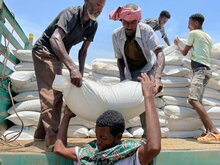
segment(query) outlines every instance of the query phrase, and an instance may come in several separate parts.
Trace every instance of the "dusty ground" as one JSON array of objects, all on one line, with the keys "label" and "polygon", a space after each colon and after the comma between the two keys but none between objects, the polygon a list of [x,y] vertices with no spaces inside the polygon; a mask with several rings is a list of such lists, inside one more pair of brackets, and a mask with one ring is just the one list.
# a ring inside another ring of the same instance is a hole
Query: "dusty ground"
[{"label": "dusty ground", "polygon": [[[220,143],[200,143],[193,139],[169,139],[166,138],[162,139],[162,150],[196,150],[219,149],[220,151]],[[5,152],[32,152],[39,153],[44,152],[44,142],[37,142],[33,143],[32,141],[18,141],[14,142],[9,145],[2,145],[0,142],[0,153]],[[72,138],[68,141],[70,145],[76,145],[80,146],[90,141],[95,140],[92,138]]]}]

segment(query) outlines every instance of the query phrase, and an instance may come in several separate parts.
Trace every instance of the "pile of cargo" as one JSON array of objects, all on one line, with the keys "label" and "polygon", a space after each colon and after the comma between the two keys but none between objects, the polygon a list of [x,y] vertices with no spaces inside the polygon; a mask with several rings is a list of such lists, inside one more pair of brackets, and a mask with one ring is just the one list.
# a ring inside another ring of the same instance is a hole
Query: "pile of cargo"
[{"label": "pile of cargo", "polygon": [[[180,54],[175,45],[173,45],[164,49],[165,57],[165,68],[163,72],[162,81],[164,86],[163,91],[156,96],[155,101],[160,122],[162,137],[173,137],[186,138],[200,135],[203,130],[202,123],[196,112],[187,101],[187,98],[189,90],[191,71],[190,66],[190,54],[184,57]],[[14,55],[22,62],[15,66],[15,72],[10,76],[12,84],[12,90],[18,94],[14,98],[15,103],[15,108],[19,117],[22,119],[25,127],[23,132],[19,138],[21,140],[33,139],[33,134],[37,126],[40,114],[40,103],[37,88],[36,80],[32,58],[30,50],[19,50],[14,52]],[[213,72],[212,77],[207,86],[204,94],[203,103],[210,117],[216,126],[220,129],[220,44],[214,44],[211,59],[211,65]],[[95,59],[91,65],[85,65],[85,71],[84,78],[92,80],[107,85],[119,84],[119,75],[116,60],[108,59]],[[95,137],[95,123],[79,117],[71,118],[70,126],[68,132],[68,137]],[[123,135],[125,137],[140,137],[143,133],[141,126],[139,117],[137,116],[132,119],[126,121],[126,130]],[[13,122],[15,125],[7,130],[5,134],[11,131],[20,130],[21,125],[21,121],[19,120],[12,107],[7,111],[10,115],[7,119]],[[68,76],[68,70],[63,68],[63,74]]]}]

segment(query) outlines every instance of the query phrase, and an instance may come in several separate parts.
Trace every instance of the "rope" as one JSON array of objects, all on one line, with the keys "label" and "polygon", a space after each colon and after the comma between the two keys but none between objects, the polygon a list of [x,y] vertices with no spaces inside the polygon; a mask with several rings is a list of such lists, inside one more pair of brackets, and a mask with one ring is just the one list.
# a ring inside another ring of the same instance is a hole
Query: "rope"
[{"label": "rope", "polygon": [[[21,122],[21,130],[19,131],[15,131],[8,133],[5,135],[3,135],[0,131],[0,145],[15,146],[22,146],[18,143],[14,144],[10,144],[13,142],[17,140],[17,139],[21,134],[23,132],[24,124],[22,120],[19,115],[18,115],[16,110],[15,107],[14,101],[11,93],[11,88],[10,90],[11,85],[10,80],[7,87],[8,88],[4,88],[3,81],[4,80],[10,79],[9,78],[8,76],[4,74],[7,64],[8,58],[9,53],[6,53],[7,52],[9,52],[9,42],[9,40],[7,44],[6,39],[4,36],[5,44],[5,49],[8,50],[8,51],[6,51],[5,50],[5,56],[3,62],[3,67],[0,79],[1,79],[1,85],[2,85],[1,87],[6,90],[9,93],[11,102],[13,107],[13,109],[16,115]],[[11,137],[9,138],[6,137],[12,134],[16,134]],[[14,28],[11,33],[13,34],[14,30]]]}]

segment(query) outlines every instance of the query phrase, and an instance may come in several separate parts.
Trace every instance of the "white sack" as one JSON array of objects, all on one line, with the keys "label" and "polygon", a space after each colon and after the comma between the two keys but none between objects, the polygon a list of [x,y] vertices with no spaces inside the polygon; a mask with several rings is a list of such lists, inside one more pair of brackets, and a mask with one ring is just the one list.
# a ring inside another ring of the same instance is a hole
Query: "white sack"
[{"label": "white sack", "polygon": [[188,107],[192,107],[191,106],[188,102],[188,98],[182,97],[178,97],[168,96],[164,96],[161,98],[165,101],[166,105],[176,105]]},{"label": "white sack", "polygon": [[200,129],[199,130],[189,131],[170,131],[169,134],[168,138],[188,138],[197,137],[201,136],[203,131]]},{"label": "white sack", "polygon": [[93,72],[102,74],[114,76],[119,77],[119,70],[117,65],[117,61],[114,59],[95,59],[92,63],[92,70]]},{"label": "white sack", "polygon": [[205,88],[204,95],[202,96],[211,98],[215,99],[220,100],[220,92],[216,90],[209,88]]},{"label": "white sack", "polygon": [[[143,134],[144,131],[143,131],[142,127],[131,127],[133,128],[129,128],[128,130],[133,136],[133,137],[137,138],[141,138]],[[169,133],[169,129],[166,127],[162,127],[160,128],[161,132],[161,136],[163,137],[167,137]]]},{"label": "white sack", "polygon": [[77,88],[76,86],[72,85],[68,79],[60,75],[56,75],[56,77],[53,84],[53,88],[59,90],[63,92],[64,99],[68,107],[78,116],[90,121],[96,121],[97,117],[101,115],[104,111],[111,110],[115,110],[121,112],[125,119],[128,120],[140,114],[145,111],[144,102],[144,98],[142,94],[141,85],[139,82],[129,81],[124,81],[115,85],[104,85],[100,83],[87,79],[83,79],[83,84],[81,88]]},{"label": "white sack", "polygon": [[163,88],[162,93],[164,96],[173,96],[184,97],[188,97],[189,93],[189,88]]},{"label": "white sack", "polygon": [[[40,115],[40,112],[28,111],[22,111],[17,113],[23,122],[24,124],[24,126],[37,126],[38,124],[39,119]],[[21,126],[21,122],[16,115],[17,114],[13,114],[9,116],[5,119],[7,119],[11,121],[16,125],[17,125]]]},{"label": "white sack", "polygon": [[84,138],[89,137],[89,133],[87,128],[83,126],[69,126],[68,128],[67,137],[70,138]]},{"label": "white sack", "polygon": [[37,90],[37,85],[35,73],[34,71],[17,71],[13,72],[10,76],[11,84],[12,84],[12,88],[16,93],[20,93],[26,91],[33,90]]},{"label": "white sack", "polygon": [[212,46],[211,54],[211,58],[220,59],[220,43],[217,43]]},{"label": "white sack", "polygon": [[170,118],[168,121],[168,127],[170,131],[191,131],[196,130],[202,127],[203,125],[200,119],[196,118],[188,118],[176,119]]},{"label": "white sack", "polygon": [[14,101],[19,102],[30,100],[40,99],[39,98],[39,92],[37,91],[26,91],[28,92],[23,92],[19,94],[17,94],[14,98],[13,97]]},{"label": "white sack", "polygon": [[159,108],[161,108],[165,106],[165,102],[163,101],[164,100],[158,97],[156,97],[155,99],[154,97],[154,102],[156,107]]},{"label": "white sack", "polygon": [[172,88],[177,87],[186,87],[190,85],[190,80],[188,78],[182,77],[178,77],[164,76],[166,77],[162,77],[161,82],[162,82],[164,87],[168,87]]},{"label": "white sack", "polygon": [[90,74],[89,77],[89,78],[95,81],[106,84],[111,85],[116,84],[120,82],[120,78],[113,76],[105,75],[92,72],[91,76]]},{"label": "white sack", "polygon": [[71,119],[69,125],[79,126],[83,126],[87,128],[94,128],[95,126],[95,122],[92,122],[81,118],[77,116],[72,118]]},{"label": "white sack", "polygon": [[191,108],[183,107],[185,106],[173,105],[168,105],[164,107],[164,111],[166,115],[170,116],[170,118],[179,119],[193,117],[197,117],[198,119],[198,116],[197,111]]},{"label": "white sack", "polygon": [[220,91],[220,80],[216,80],[212,78],[211,79],[210,78],[206,87],[216,90]]},{"label": "white sack", "polygon": [[34,66],[33,62],[22,62],[14,66],[14,69],[17,71],[34,71]]},{"label": "white sack", "polygon": [[32,50],[25,50],[21,49],[23,50],[13,50],[13,52],[14,56],[20,60],[20,61],[33,62],[32,55]]},{"label": "white sack", "polygon": [[205,109],[206,109],[208,114],[211,119],[220,119],[220,107],[218,106],[210,107],[212,106],[206,106]]},{"label": "white sack", "polygon": [[167,55],[169,56],[165,56],[165,65],[170,65],[181,66],[183,63],[183,59],[182,61],[181,57],[177,56],[171,56]]},{"label": "white sack", "polygon": [[188,74],[189,73],[189,69],[185,68],[181,66],[167,65],[165,65],[162,75],[165,76],[173,76],[182,77]]},{"label": "white sack", "polygon": [[[15,140],[33,140],[34,138],[34,133],[36,129],[35,127],[23,127],[23,131],[22,132],[18,138]],[[7,139],[9,139],[13,137],[14,136],[18,137],[16,136],[21,130],[21,126],[13,126],[11,127],[7,130],[4,133],[4,137],[5,135]]]},{"label": "white sack", "polygon": [[[22,111],[36,111],[40,112],[41,110],[40,100],[38,99],[36,100],[31,100],[20,102],[15,104],[15,109],[17,112]],[[11,114],[16,113],[14,112],[14,108],[13,106],[8,109],[8,113]]]},{"label": "white sack", "polygon": [[202,101],[203,105],[206,106],[220,106],[220,100],[215,99],[206,97],[204,97]]}]

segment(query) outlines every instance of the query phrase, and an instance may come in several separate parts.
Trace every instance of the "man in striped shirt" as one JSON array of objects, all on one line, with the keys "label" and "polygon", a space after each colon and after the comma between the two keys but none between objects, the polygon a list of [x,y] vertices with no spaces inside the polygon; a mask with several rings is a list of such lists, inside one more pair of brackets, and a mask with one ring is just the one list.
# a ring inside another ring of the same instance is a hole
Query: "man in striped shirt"
[{"label": "man in striped shirt", "polygon": [[159,30],[161,34],[161,36],[169,47],[170,45],[170,43],[168,38],[165,32],[165,30],[164,26],[171,17],[169,12],[164,10],[165,11],[161,11],[159,18],[147,18],[142,20],[142,22],[147,24],[152,27],[152,28],[154,31],[158,31]]}]

